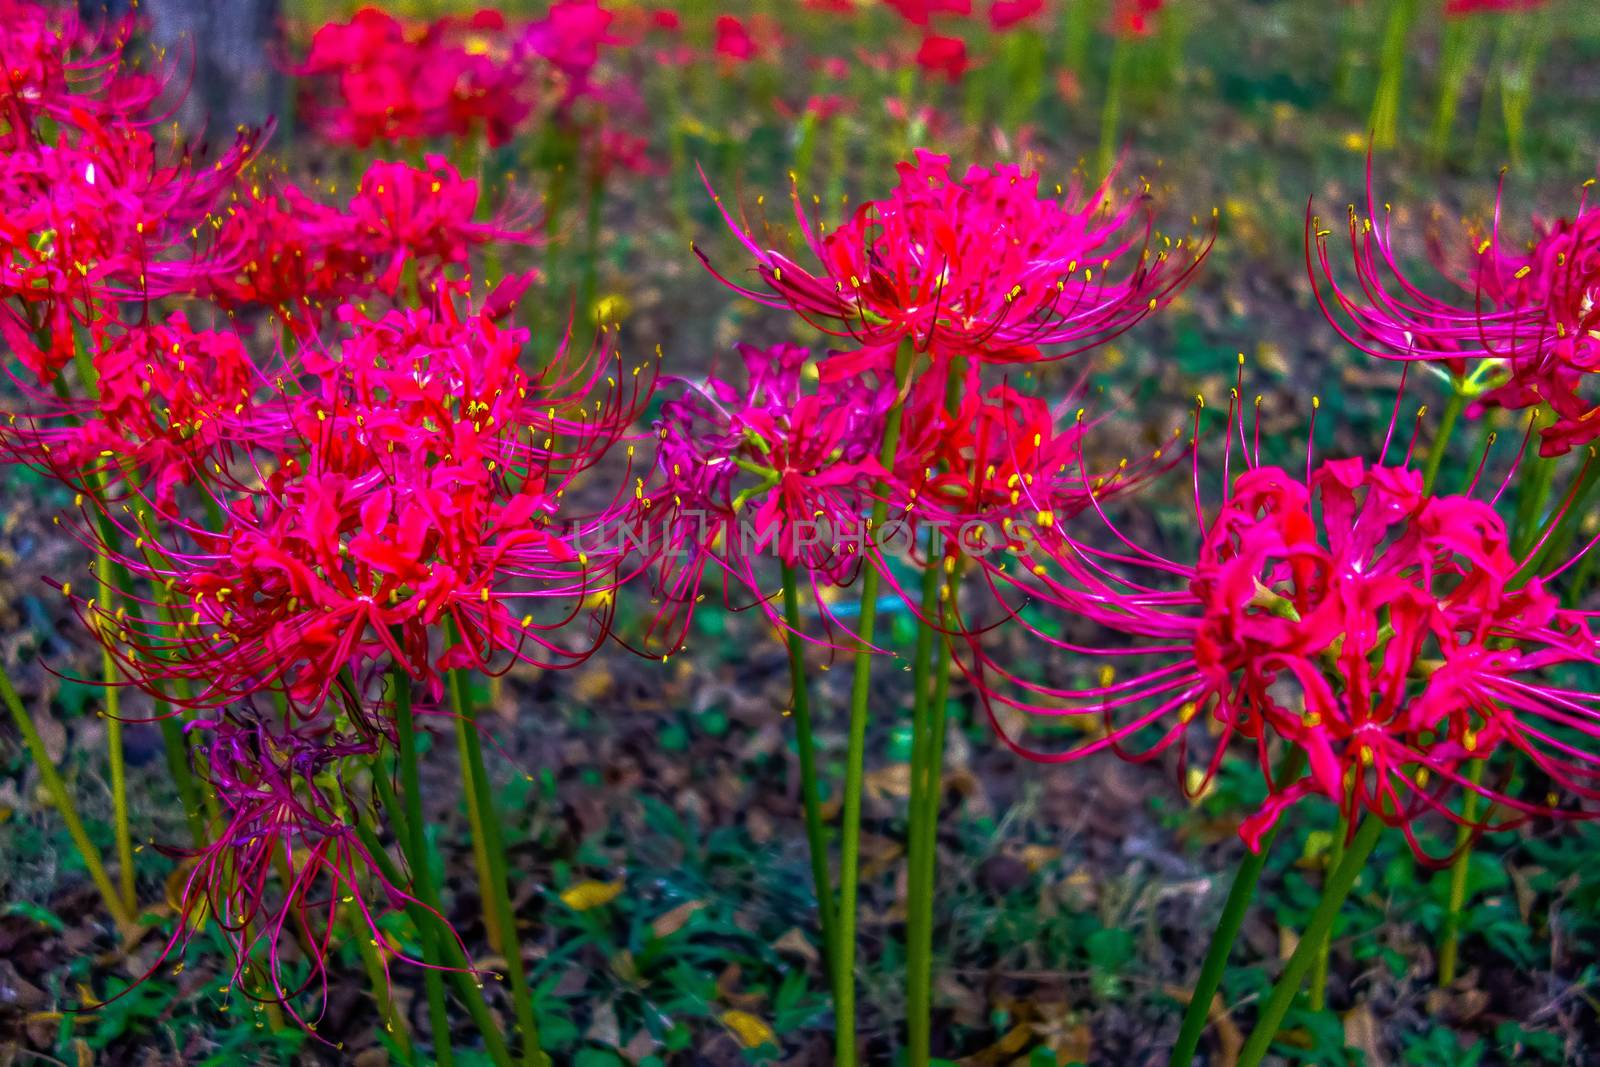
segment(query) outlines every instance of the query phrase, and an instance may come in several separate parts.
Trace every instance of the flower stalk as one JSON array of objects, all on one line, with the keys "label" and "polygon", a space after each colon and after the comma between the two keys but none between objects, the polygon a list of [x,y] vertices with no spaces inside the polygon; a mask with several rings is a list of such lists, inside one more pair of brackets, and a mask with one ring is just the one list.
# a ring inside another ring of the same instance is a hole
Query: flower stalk
[{"label": "flower stalk", "polygon": [[134,916],[123,895],[112,882],[108,875],[99,851],[87,834],[70,793],[50,757],[37,728],[23,706],[6,671],[0,666],[0,701],[5,704],[25,742],[54,805],[62,817],[89,875],[124,939],[131,937],[135,927]]},{"label": "flower stalk", "polygon": [[802,801],[823,945],[824,968],[832,985],[838,984],[837,962],[839,957],[837,912],[829,866],[826,833],[821,812],[821,799],[816,768],[815,744],[804,653],[804,643],[799,636],[801,621],[796,569],[786,562],[782,569],[785,621],[789,628],[788,643],[797,750],[800,770]]},{"label": "flower stalk", "polygon": [[[1211,939],[1181,1024],[1180,1032],[1169,1059],[1169,1067],[1190,1067],[1210,1016],[1210,1010],[1225,971],[1229,956],[1252,900],[1272,847],[1282,827],[1275,824],[1263,839],[1259,849],[1248,853],[1237,869],[1217,925]],[[1298,749],[1292,749],[1280,759],[1276,774],[1279,780],[1289,781],[1299,776],[1304,762],[1303,753]]]},{"label": "flower stalk", "polygon": [[1326,941],[1339,912],[1365,866],[1385,827],[1381,818],[1369,817],[1362,822],[1338,866],[1329,877],[1317,907],[1294,952],[1276,983],[1239,1058],[1239,1067],[1257,1067],[1269,1049],[1322,944]]},{"label": "flower stalk", "polygon": [[[859,619],[852,685],[844,793],[835,1003],[836,1033],[836,1062],[842,1067],[853,1067],[857,1063],[855,979],[854,973],[862,794],[874,634],[881,574],[875,565],[867,563],[862,576]],[[916,348],[909,336],[900,342],[893,371],[897,394],[887,417],[880,456],[884,468],[891,469],[899,444],[905,390]],[[881,486],[871,512],[871,531],[880,530],[887,518],[887,486]]]}]

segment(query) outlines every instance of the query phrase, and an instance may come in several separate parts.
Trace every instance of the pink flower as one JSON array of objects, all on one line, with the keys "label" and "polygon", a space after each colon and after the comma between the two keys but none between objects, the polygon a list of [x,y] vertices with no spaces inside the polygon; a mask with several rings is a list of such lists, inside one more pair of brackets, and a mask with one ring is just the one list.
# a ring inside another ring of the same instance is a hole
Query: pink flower
[{"label": "pink flower", "polygon": [[1078,355],[1122,333],[1182,290],[1210,245],[1185,239],[1157,246],[1150,211],[1141,197],[1114,204],[1110,183],[1088,192],[1075,185],[1060,200],[1039,196],[1039,176],[1023,174],[1016,166],[972,167],[959,177],[951,174],[949,158],[918,150],[915,161],[898,165],[899,182],[888,197],[863,204],[847,219],[824,234],[803,211],[797,190],[793,196],[798,227],[817,265],[811,268],[774,249],[761,248],[723,204],[723,215],[750,255],[764,287],[756,290],[719,277],[737,291],[764,304],[789,307],[817,329],[853,339],[867,351],[892,347],[905,338],[990,362],[1019,362]]},{"label": "pink flower", "polygon": [[164,530],[146,525],[143,515],[109,514],[121,535],[101,548],[136,575],[172,589],[190,613],[170,623],[154,608],[101,629],[132,679],[158,692],[169,679],[190,679],[194,706],[217,707],[266,689],[284,693],[296,707],[315,712],[342,670],[363,678],[373,663],[391,663],[439,693],[446,670],[522,659],[560,667],[583,660],[607,632],[612,561],[572,548],[573,540],[632,501],[622,492],[596,514],[574,513],[562,500],[577,478],[623,435],[652,380],[603,356],[586,361],[560,352],[537,377],[519,366],[526,332],[500,329],[486,313],[459,315],[446,290],[437,309],[396,311],[374,320],[346,309],[347,335],[337,353],[305,352],[308,391],[282,400],[283,416],[254,420],[255,451],[239,480],[221,470],[213,487],[223,511],[221,528],[189,522]]},{"label": "pink flower", "polygon": [[1113,34],[1129,37],[1147,37],[1156,31],[1156,19],[1167,0],[1113,0],[1111,21]]},{"label": "pink flower", "polygon": [[861,546],[855,543],[874,486],[885,474],[875,455],[891,396],[869,377],[847,377],[810,392],[803,386],[813,359],[805,348],[788,344],[765,348],[738,346],[747,371],[744,387],[716,378],[684,383],[684,393],[662,404],[656,465],[638,516],[657,614],[647,631],[648,644],[671,651],[681,647],[709,566],[783,626],[758,566],[770,547],[779,559],[803,572],[814,591],[851,582],[863,560]]},{"label": "pink flower", "polygon": [[951,83],[959,82],[967,69],[968,63],[965,42],[959,38],[928,34],[923,39],[915,58],[918,65],[931,73],[944,75]]},{"label": "pink flower", "polygon": [[732,15],[718,15],[715,24],[715,51],[717,55],[741,63],[753,60],[759,54],[755,40],[742,21]]},{"label": "pink flower", "polygon": [[1446,16],[1455,17],[1488,12],[1525,11],[1534,10],[1544,5],[1547,0],[1445,0],[1444,11]]},{"label": "pink flower", "polygon": [[1043,12],[1044,4],[1043,0],[991,0],[988,14],[991,27],[997,31],[1003,31],[1035,18]]},{"label": "pink flower", "polygon": [[933,16],[943,14],[965,16],[971,14],[971,0],[883,0],[906,21],[917,26],[927,26]]},{"label": "pink flower", "polygon": [[[1425,859],[1414,825],[1425,817],[1460,823],[1448,800],[1461,789],[1478,792],[1493,803],[1473,829],[1511,825],[1535,816],[1575,817],[1554,795],[1517,793],[1505,776],[1519,759],[1579,800],[1600,800],[1600,702],[1552,682],[1549,669],[1600,662],[1597,646],[1582,617],[1561,611],[1538,577],[1527,579],[1509,548],[1504,524],[1490,505],[1464,496],[1425,496],[1417,472],[1347,460],[1322,463],[1305,480],[1255,460],[1256,439],[1215,518],[1207,522],[1195,564],[1159,556],[1107,523],[1108,540],[1049,527],[1011,568],[985,567],[998,584],[1128,642],[1100,647],[1045,631],[1016,612],[1009,615],[1041,642],[1105,664],[1098,684],[1070,688],[1029,680],[970,640],[972,676],[994,702],[1045,715],[1093,716],[1105,723],[1099,737],[1065,753],[1037,754],[1001,733],[1007,744],[1034,759],[1065,761],[1107,748],[1141,762],[1175,750],[1181,766],[1196,745],[1205,753],[1202,790],[1236,742],[1253,753],[1269,786],[1269,800],[1240,829],[1252,849],[1286,808],[1304,798],[1324,796],[1355,823],[1365,813],[1402,828]],[[1308,769],[1290,782],[1273,778],[1274,749],[1301,750]],[[1467,769],[1499,753],[1515,756],[1501,776],[1475,783]],[[1207,745],[1194,721],[1203,717],[1217,740]],[[1229,437],[1247,441],[1240,421],[1230,418]]]},{"label": "pink flower", "polygon": [[[532,111],[525,55],[508,36],[503,15],[484,11],[469,19],[441,19],[416,29],[375,8],[364,8],[348,24],[330,23],[316,31],[307,59],[296,73],[314,80],[315,87],[305,94],[307,108],[324,137],[362,147],[377,141],[483,137],[492,145],[504,143]],[[586,52],[593,5],[579,0],[563,0],[533,32],[535,45],[558,39],[573,48],[579,60]],[[331,82],[337,95],[330,104],[320,86]]]},{"label": "pink flower", "polygon": [[1467,276],[1450,279],[1470,297],[1457,301],[1437,299],[1401,271],[1392,243],[1388,210],[1378,213],[1369,182],[1369,218],[1352,211],[1347,227],[1360,290],[1347,290],[1336,280],[1326,239],[1331,234],[1308,215],[1307,256],[1315,294],[1329,320],[1358,349],[1385,358],[1439,363],[1480,403],[1520,410],[1548,403],[1557,420],[1541,430],[1541,454],[1556,456],[1600,438],[1600,225],[1600,209],[1589,207],[1586,192],[1573,218],[1534,222],[1534,239],[1525,247],[1507,247],[1501,234],[1499,206],[1490,230],[1473,235]]},{"label": "pink flower", "polygon": [[52,390],[31,390],[21,419],[15,414],[0,432],[0,450],[49,470],[59,480],[83,492],[106,494],[125,481],[131,483],[127,495],[150,502],[163,514],[173,514],[177,489],[209,476],[213,464],[225,458],[232,443],[250,434],[246,427],[263,384],[236,333],[192,329],[184,316],[174,313],[165,323],[136,326],[109,335],[98,329],[89,353],[96,379],[97,401],[57,397]]}]

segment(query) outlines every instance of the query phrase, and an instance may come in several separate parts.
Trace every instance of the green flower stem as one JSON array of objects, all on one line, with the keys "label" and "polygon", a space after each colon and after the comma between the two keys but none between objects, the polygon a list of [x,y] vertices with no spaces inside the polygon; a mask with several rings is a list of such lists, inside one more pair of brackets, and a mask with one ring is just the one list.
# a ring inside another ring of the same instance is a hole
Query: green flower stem
[{"label": "green flower stem", "polygon": [[821,811],[821,799],[817,778],[814,735],[810,709],[803,640],[799,637],[801,621],[796,572],[790,564],[784,564],[782,570],[785,619],[790,632],[788,639],[793,708],[806,830],[823,944],[824,965],[831,984],[837,985],[838,936],[836,910],[828,859],[828,846]]},{"label": "green flower stem", "polygon": [[470,737],[474,732],[468,698],[458,672],[451,672],[449,679],[450,700],[455,711],[454,728],[478,882],[482,892],[482,909],[487,941],[494,952],[506,956],[507,948],[497,910],[492,900],[490,888],[494,883],[493,869],[489,858],[484,810],[480,803],[475,764],[468,755]]},{"label": "green flower stem", "polygon": [[[1281,820],[1266,835],[1258,852],[1247,854],[1236,872],[1183,1018],[1179,1034],[1169,1060],[1170,1067],[1190,1067],[1210,1016],[1210,1009],[1226,969],[1228,959],[1253,897],[1270,852],[1281,828]],[[1298,777],[1304,764],[1304,753],[1296,747],[1281,758],[1275,771],[1275,781],[1287,781]]]},{"label": "green flower stem", "polygon": [[[915,1067],[924,1067],[931,1062],[931,1008],[933,905],[937,859],[937,831],[941,797],[951,658],[932,622],[924,622],[919,637],[914,674],[918,691],[913,712],[913,754],[908,841],[907,980],[908,1062]],[[938,619],[938,631],[949,630],[960,571],[930,559],[924,574],[922,609],[924,620]],[[931,693],[926,689],[930,672],[934,681]]]},{"label": "green flower stem", "polygon": [[[1319,1012],[1325,1009],[1331,939],[1324,939],[1318,947],[1312,973],[1310,991],[1310,1004],[1313,1011]],[[1343,857],[1348,830],[1348,819],[1341,812],[1329,851],[1326,869],[1329,873],[1337,868]]]},{"label": "green flower stem", "polygon": [[1126,77],[1130,45],[1124,34],[1117,34],[1113,42],[1105,97],[1103,105],[1098,160],[1098,176],[1105,177],[1109,174],[1116,161],[1121,120],[1123,83]]},{"label": "green flower stem", "polygon": [[[110,780],[113,808],[114,837],[117,857],[120,892],[129,914],[135,912],[138,906],[128,801],[123,723],[120,717],[120,692],[114,658],[108,649],[102,646],[101,653],[105,708],[102,716],[106,724]],[[109,583],[102,583],[102,590],[109,590]]]},{"label": "green flower stem", "polygon": [[[426,952],[435,941],[441,948],[441,958],[429,957],[425,975],[448,974],[483,1037],[489,1057],[499,1067],[511,1067],[512,1062],[503,1037],[483,998],[481,985],[454,936],[444,929],[441,920],[414,901],[405,906]],[[398,887],[408,883],[370,827],[358,821],[355,826],[358,837],[386,880]],[[397,835],[403,844],[408,831],[405,820],[396,804],[383,767],[375,760],[372,773],[381,801],[389,811],[396,813]],[[434,1053],[440,1062],[447,1062],[448,1042],[441,1048],[436,1034]]]},{"label": "green flower stem", "polygon": [[1397,138],[1401,100],[1407,56],[1407,40],[1417,12],[1418,0],[1394,0],[1385,23],[1379,80],[1370,121],[1373,148],[1381,149],[1393,148]]},{"label": "green flower stem", "polygon": [[1339,865],[1329,876],[1316,909],[1295,950],[1274,987],[1239,1058],[1238,1067],[1258,1067],[1268,1050],[1311,967],[1318,948],[1328,937],[1335,919],[1365,866],[1385,827],[1380,819],[1370,815],[1359,827]]},{"label": "green flower stem", "polygon": [[[410,866],[416,895],[428,908],[443,913],[428,858],[422,813],[414,712],[411,695],[411,680],[402,668],[391,671],[398,742],[398,752],[406,829],[404,850]],[[450,1041],[449,1022],[442,975],[438,967],[441,961],[441,936],[433,923],[421,923],[418,927],[424,962],[429,964],[424,975],[435,1054],[440,1064],[452,1067],[454,1056]]]},{"label": "green flower stem", "polygon": [[908,890],[906,928],[907,1044],[909,1065],[924,1067],[930,1058],[931,980],[931,907],[924,908],[924,898],[931,893],[931,886],[921,883],[923,828],[926,806],[923,796],[928,786],[928,763],[931,747],[929,680],[936,628],[932,620],[941,616],[939,595],[944,586],[941,562],[930,545],[928,562],[922,574],[921,617],[913,660],[912,752],[911,757],[907,842]]},{"label": "green flower stem", "polygon": [[116,924],[122,937],[126,938],[133,932],[135,924],[131,909],[108,876],[99,851],[88,836],[69,792],[50,758],[38,730],[23,706],[4,668],[0,666],[0,701],[5,704],[21,733],[54,805],[62,817],[91,878]]},{"label": "green flower stem", "polygon": [[501,953],[506,961],[518,1030],[522,1039],[522,1062],[530,1067],[539,1067],[547,1061],[541,1047],[532,992],[529,987],[509,892],[507,863],[499,819],[495,812],[472,703],[466,698],[464,680],[461,671],[452,671],[449,678],[451,700],[456,710],[464,782],[476,796],[475,806],[481,822],[473,828],[476,848],[479,836],[488,864],[488,880],[479,884],[490,902],[503,942]]},{"label": "green flower stem", "polygon": [[[836,1059],[837,1067],[854,1067],[857,1062],[855,983],[854,972],[862,793],[873,640],[881,575],[875,565],[867,561],[863,567],[857,647],[854,658],[841,844],[840,902],[838,916],[838,956],[835,993]],[[887,415],[880,456],[884,468],[890,468],[897,452],[902,422],[904,393],[915,352],[914,343],[907,338],[898,349],[895,366],[896,398]],[[887,517],[887,486],[879,485],[879,497],[871,510],[871,533],[881,529]]]},{"label": "green flower stem", "polygon": [[1443,461],[1448,451],[1448,446],[1466,402],[1466,396],[1459,382],[1453,380],[1451,396],[1444,410],[1438,430],[1427,456],[1423,474],[1423,491],[1425,495],[1431,492],[1436,481]]},{"label": "green flower stem", "polygon": [[391,994],[390,983],[371,931],[357,913],[351,911],[348,924],[350,937],[357,950],[367,975],[373,998],[386,1032],[391,1035],[398,1048],[403,1062],[409,1064],[417,1063],[408,1023],[403,1013],[397,1010]]},{"label": "green flower stem", "polygon": [[1445,19],[1441,46],[1439,97],[1430,147],[1430,156],[1435,165],[1442,163],[1448,153],[1461,98],[1467,77],[1472,69],[1480,47],[1482,27],[1478,17]]},{"label": "green flower stem", "polygon": [[1468,772],[1469,780],[1474,788],[1467,791],[1463,801],[1463,813],[1464,824],[1457,827],[1456,857],[1451,866],[1447,906],[1438,954],[1438,979],[1440,987],[1448,987],[1454,983],[1458,969],[1461,914],[1465,902],[1472,840],[1471,822],[1476,818],[1480,797],[1475,790],[1482,780],[1485,760],[1473,760]]}]

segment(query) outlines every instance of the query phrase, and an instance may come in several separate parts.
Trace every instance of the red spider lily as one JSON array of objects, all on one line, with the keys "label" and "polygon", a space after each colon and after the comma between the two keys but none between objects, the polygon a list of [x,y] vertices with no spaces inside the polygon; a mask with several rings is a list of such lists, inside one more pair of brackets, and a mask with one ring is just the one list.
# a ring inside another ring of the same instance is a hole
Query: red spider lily
[{"label": "red spider lily", "polygon": [[308,715],[320,707],[339,672],[386,660],[442,692],[441,672],[464,667],[499,670],[513,658],[559,667],[582,661],[606,633],[615,560],[571,548],[579,536],[612,521],[623,505],[619,494],[592,514],[576,514],[563,504],[576,479],[622,437],[654,380],[608,357],[569,358],[564,347],[538,376],[518,365],[528,334],[499,328],[487,311],[460,316],[446,293],[436,310],[393,311],[374,321],[347,310],[347,336],[337,354],[306,351],[307,392],[284,398],[282,419],[256,418],[252,457],[241,478],[228,469],[213,472],[221,529],[180,522],[161,532],[147,525],[141,509],[108,513],[119,542],[146,554],[132,557],[109,543],[97,547],[185,608],[181,615],[155,602],[116,618],[97,608],[97,626],[130,678],[158,693],[173,678],[190,681],[194,706],[217,707],[266,689],[283,693]]},{"label": "red spider lily", "polygon": [[893,9],[906,21],[917,26],[927,26],[935,15],[951,15],[966,16],[971,14],[971,0],[883,0],[887,5]]},{"label": "red spider lily", "polygon": [[[1034,753],[997,729],[1006,743],[1029,758],[1058,763],[1109,748],[1128,760],[1151,760],[1170,750],[1184,763],[1203,719],[1217,737],[1198,781],[1203,791],[1237,738],[1256,751],[1270,798],[1240,829],[1253,850],[1286,807],[1308,796],[1326,796],[1355,824],[1363,811],[1403,829],[1419,857],[1429,860],[1413,825],[1426,816],[1464,823],[1447,801],[1468,789],[1493,802],[1472,829],[1500,829],[1536,816],[1583,816],[1540,787],[1532,799],[1506,779],[1480,781],[1468,770],[1497,754],[1518,753],[1534,772],[1584,802],[1600,798],[1600,700],[1550,681],[1552,668],[1600,664],[1600,652],[1582,616],[1566,612],[1509,550],[1504,524],[1490,504],[1464,496],[1425,496],[1416,471],[1349,460],[1324,462],[1302,478],[1257,462],[1258,443],[1244,450],[1248,468],[1229,483],[1228,496],[1206,530],[1195,564],[1157,555],[1106,522],[1104,544],[1061,530],[1019,553],[1020,567],[985,567],[990,584],[1060,608],[1125,641],[1101,647],[1050,635],[1024,610],[1007,615],[1043,644],[1140,670],[1122,679],[1107,665],[1098,684],[1075,690],[1027,680],[985,651],[969,626],[970,672],[990,703],[1052,716],[1085,716],[1103,720],[1102,734],[1068,752]],[[1293,781],[1275,780],[1268,751],[1277,743],[1305,752],[1309,770]]]},{"label": "red spider lily", "polygon": [[532,232],[509,230],[510,220],[481,223],[474,221],[478,200],[477,182],[462,179],[456,169],[440,156],[428,156],[423,170],[404,163],[373,162],[368,168],[348,209],[359,239],[378,262],[388,264],[378,279],[379,288],[389,294],[395,293],[407,267],[416,262],[420,271],[432,273],[448,265],[465,265],[469,247],[496,241],[532,241]]},{"label": "red spider lily", "polygon": [[466,19],[443,18],[416,29],[375,8],[364,8],[348,24],[330,23],[317,30],[306,60],[296,73],[315,79],[332,80],[335,92],[332,104],[313,87],[306,94],[307,109],[320,132],[329,139],[364,147],[376,141],[409,141],[443,137],[461,139],[482,136],[492,145],[501,145],[532,112],[528,70],[521,50],[514,47],[502,15],[488,10]]},{"label": "red spider lily", "polygon": [[212,295],[225,307],[263,306],[277,311],[302,334],[314,331],[328,305],[377,291],[396,297],[409,274],[414,277],[416,296],[430,291],[443,281],[447,268],[468,266],[471,250],[496,242],[529,242],[535,238],[521,209],[515,203],[488,220],[478,221],[478,183],[465,179],[442,157],[429,155],[422,169],[400,161],[370,163],[345,211],[325,205],[290,184],[277,194],[256,187],[229,209],[222,231],[229,246],[245,250],[243,263],[218,272],[210,281]]},{"label": "red spider lily", "polygon": [[741,63],[751,61],[758,56],[758,48],[754,38],[741,20],[731,15],[719,15],[715,22],[715,38],[714,51],[719,57]]},{"label": "red spider lily", "polygon": [[718,277],[740,293],[767,305],[789,307],[824,333],[855,338],[865,349],[885,349],[905,338],[992,363],[1069,358],[1114,338],[1177,294],[1188,281],[1210,245],[1183,239],[1171,244],[1156,235],[1144,196],[1114,204],[1109,182],[1086,194],[1076,183],[1062,201],[1040,198],[1037,175],[1023,175],[1016,166],[972,167],[959,179],[951,175],[949,158],[919,150],[915,162],[898,165],[899,182],[888,198],[866,203],[831,232],[813,224],[793,194],[797,224],[819,267],[810,270],[779,251],[762,248],[723,206],[724,218],[752,257],[765,288],[757,291]]},{"label": "red spider lily", "polygon": [[916,63],[931,74],[941,74],[952,84],[960,81],[969,67],[965,42],[960,38],[929,34],[923,38],[915,57]]},{"label": "red spider lily", "polygon": [[0,110],[4,111],[13,135],[34,129],[38,119],[71,120],[74,115],[142,117],[165,86],[161,77],[129,71],[123,53],[138,23],[132,16],[88,24],[69,8],[21,0],[5,0],[0,5],[0,21],[6,28],[0,39]]},{"label": "red spider lily", "polygon": [[230,148],[208,164],[200,163],[180,141],[167,151],[149,134],[133,126],[105,124],[85,114],[76,114],[77,124],[58,123],[52,142],[26,140],[11,147],[0,183],[0,301],[0,333],[41,384],[49,384],[74,353],[73,325],[92,326],[106,310],[105,305],[191,291],[234,254],[224,243],[200,240],[202,229],[209,238],[217,209],[243,167],[253,158],[260,137],[243,130]]},{"label": "red spider lily", "polygon": [[1146,38],[1155,32],[1157,18],[1165,4],[1166,0],[1114,0],[1111,19],[1112,32],[1118,36]]},{"label": "red spider lily", "polygon": [[1444,7],[1444,15],[1453,17],[1492,12],[1527,11],[1536,10],[1544,5],[1548,0],[1446,0]]},{"label": "red spider lily", "polygon": [[1037,526],[1048,529],[1117,494],[1134,490],[1178,457],[1176,452],[1161,448],[1134,463],[1124,458],[1113,470],[1098,474],[1085,474],[1087,436],[1093,424],[1085,420],[1083,409],[1072,410],[1082,388],[1071,389],[1064,400],[1054,405],[1002,383],[983,390],[974,374],[969,373],[949,404],[944,376],[933,372],[915,383],[907,402],[900,448],[896,462],[895,489],[903,494],[909,520],[922,523],[936,522],[952,551],[982,555],[1003,550],[1015,551]]},{"label": "red spider lily", "polygon": [[[327,1014],[328,957],[346,935],[352,911],[361,936],[371,939],[387,976],[391,959],[425,967],[431,965],[409,956],[379,926],[384,917],[411,907],[428,910],[449,930],[449,921],[383,874],[383,868],[358,838],[351,818],[363,805],[343,784],[344,761],[369,762],[377,745],[323,728],[318,731],[276,732],[258,721],[197,720],[187,727],[192,736],[205,737],[209,783],[223,812],[211,845],[186,854],[186,872],[174,896],[179,921],[157,960],[139,981],[176,959],[178,971],[194,937],[208,926],[221,934],[235,956],[224,989],[238,989],[252,1000],[279,1003],[313,1033]],[[298,982],[286,972],[285,949],[310,966]],[[295,1004],[303,993],[318,990],[318,1011],[307,1018]]]},{"label": "red spider lily", "polygon": [[988,16],[991,28],[998,32],[1007,30],[1036,18],[1044,11],[1044,0],[992,0],[988,10]]},{"label": "red spider lily", "polygon": [[1473,235],[1475,257],[1467,278],[1451,281],[1471,295],[1471,307],[1431,296],[1401,270],[1393,247],[1388,209],[1377,212],[1368,177],[1370,218],[1350,213],[1348,228],[1359,291],[1347,290],[1336,281],[1324,229],[1308,214],[1307,261],[1319,304],[1343,337],[1362,351],[1385,358],[1439,363],[1482,403],[1520,410],[1546,403],[1554,410],[1556,421],[1541,431],[1541,454],[1559,455],[1600,438],[1600,334],[1600,306],[1600,209],[1589,207],[1586,189],[1573,218],[1534,222],[1534,238],[1525,249],[1507,249],[1502,240],[1499,205],[1488,233]]},{"label": "red spider lily", "polygon": [[173,513],[177,488],[204,478],[218,460],[226,461],[229,443],[248,436],[254,398],[263,393],[263,382],[236,332],[193,329],[182,314],[173,314],[167,321],[128,328],[112,337],[95,330],[97,341],[87,349],[96,387],[94,400],[65,397],[18,382],[25,393],[25,415],[13,415],[0,433],[0,449],[13,458],[37,464],[64,483],[107,501],[114,496],[113,485],[127,479],[164,514]]},{"label": "red spider lily", "polygon": [[854,542],[875,486],[886,474],[875,455],[892,395],[863,377],[840,380],[815,393],[803,390],[803,380],[816,367],[807,349],[785,344],[766,349],[739,345],[748,380],[743,389],[721,379],[685,383],[684,394],[665,403],[656,428],[660,438],[655,473],[642,500],[639,520],[647,566],[656,570],[651,593],[660,608],[647,633],[649,644],[679,650],[709,565],[725,572],[725,600],[736,586],[778,622],[758,570],[760,558],[769,547],[779,560],[807,573],[814,591],[849,583],[862,562],[861,546]]},{"label": "red spider lily", "polygon": [[568,102],[592,91],[592,73],[599,61],[603,47],[620,43],[608,32],[615,15],[594,0],[557,0],[550,8],[545,17],[529,26],[522,38],[522,45],[544,59],[565,78],[564,97]]}]

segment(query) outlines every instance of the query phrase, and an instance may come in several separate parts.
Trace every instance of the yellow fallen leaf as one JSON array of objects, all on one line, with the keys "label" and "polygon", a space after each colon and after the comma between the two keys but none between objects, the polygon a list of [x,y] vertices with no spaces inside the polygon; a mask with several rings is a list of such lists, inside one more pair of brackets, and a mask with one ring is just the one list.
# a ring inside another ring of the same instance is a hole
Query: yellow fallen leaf
[{"label": "yellow fallen leaf", "polygon": [[734,1009],[724,1012],[721,1016],[721,1022],[734,1033],[746,1048],[755,1048],[769,1043],[776,1044],[776,1035],[772,1028],[762,1019],[748,1012]]},{"label": "yellow fallen leaf", "polygon": [[608,904],[621,894],[625,883],[620,879],[613,882],[586,881],[574,884],[561,892],[560,898],[564,904],[576,911],[585,911]]}]

